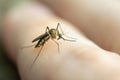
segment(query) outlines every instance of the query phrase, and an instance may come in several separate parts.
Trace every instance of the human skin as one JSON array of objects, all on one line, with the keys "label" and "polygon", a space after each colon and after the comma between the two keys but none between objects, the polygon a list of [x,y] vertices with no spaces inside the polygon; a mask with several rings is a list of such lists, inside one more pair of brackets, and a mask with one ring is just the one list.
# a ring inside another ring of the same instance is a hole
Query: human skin
[{"label": "human skin", "polygon": [[119,20],[120,22],[120,15],[119,17],[120,11],[120,1],[118,0],[74,0],[76,1],[72,0],[40,0],[46,4],[57,13],[60,15],[58,16],[60,16],[74,24],[74,25],[85,33],[85,35],[91,39],[101,47],[107,50],[115,52],[120,53],[120,34],[119,36],[120,29],[120,25]]},{"label": "human skin", "polygon": [[[61,10],[58,5],[55,10],[55,5],[53,4],[49,4],[54,6],[52,7],[59,15],[72,22],[75,25],[72,25],[66,21],[62,19],[59,18],[54,14],[46,7],[44,5],[32,2],[32,3],[25,4],[20,6],[15,9],[10,11],[6,17],[4,25],[5,25],[4,32],[4,36],[6,48],[7,49],[9,53],[8,54],[9,56],[14,62],[17,65],[21,79],[24,80],[118,80],[120,79],[119,74],[120,76],[120,56],[116,53],[104,50],[105,48],[109,48],[108,44],[112,43],[111,39],[107,38],[107,36],[109,37],[108,33],[113,34],[110,32],[114,29],[112,27],[110,31],[106,32],[106,35],[100,34],[103,31],[98,31],[96,27],[95,28],[96,24],[92,18],[88,19],[85,18],[85,21],[79,20],[81,18],[77,18],[78,15],[74,14],[75,18],[74,18],[69,14],[68,16],[66,11],[66,15],[64,15],[65,13],[61,13],[65,11],[58,11]],[[31,41],[39,35],[44,33],[47,26],[56,28],[56,26],[58,22],[60,23],[62,28],[65,33],[68,33],[65,35],[70,35],[70,37],[76,38],[76,42],[72,42],[61,40],[57,40],[57,41],[60,45],[60,53],[58,53],[57,46],[52,40],[47,41],[44,46],[41,53],[37,60],[31,68],[30,67],[40,48],[35,49],[34,47],[27,48],[21,49],[21,47],[28,45],[35,44],[31,42]],[[97,40],[100,41],[105,38],[109,39],[107,44],[106,44],[106,42],[104,41],[100,43],[105,44],[100,46],[104,48],[104,49],[101,48],[96,44],[92,41],[85,37],[86,35],[90,38],[97,42]],[[97,25],[102,26],[105,30],[107,25],[109,24],[100,24],[102,20],[98,18],[97,17],[99,25],[98,23]],[[80,23],[90,25],[85,27],[84,26]],[[103,37],[104,35],[104,38],[97,39],[99,38],[96,37]],[[87,17],[92,16],[87,14],[86,13]],[[79,26],[79,30],[75,29]],[[82,30],[85,34],[84,34],[80,31]],[[69,11],[73,12],[72,9]],[[54,1],[55,0],[51,0],[51,2]],[[94,22],[89,22],[89,21],[93,21]],[[97,13],[95,14],[99,16]],[[106,19],[103,21],[107,21]],[[84,6],[83,9],[81,10],[84,10]],[[118,49],[116,52],[119,51]],[[113,25],[115,24],[114,22]],[[96,31],[97,33],[94,32]]]}]

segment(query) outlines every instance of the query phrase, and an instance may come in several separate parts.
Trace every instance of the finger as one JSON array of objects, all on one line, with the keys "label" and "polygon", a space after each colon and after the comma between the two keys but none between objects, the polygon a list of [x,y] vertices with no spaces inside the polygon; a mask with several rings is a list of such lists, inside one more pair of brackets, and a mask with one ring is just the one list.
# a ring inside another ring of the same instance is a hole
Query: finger
[{"label": "finger", "polygon": [[112,0],[91,0],[75,0],[77,1],[69,0],[39,0],[45,3],[59,15],[67,20],[71,22],[75,25],[81,30],[91,39],[96,43],[103,48],[107,50],[116,52],[120,53],[120,38],[119,34],[120,30],[120,22],[119,24],[120,19],[119,15],[120,11],[120,2],[116,0],[110,1]]},{"label": "finger", "polygon": [[[74,26],[70,24],[63,20],[58,19],[52,12],[45,7],[45,6],[32,3],[31,4],[25,5],[19,8],[17,8],[18,11],[15,10],[10,13],[6,19],[7,19],[5,29],[4,28],[5,43],[10,53],[8,53],[14,56],[11,56],[15,61],[18,67],[20,75],[22,79],[23,80],[74,80],[81,80],[79,79],[86,80],[113,80],[120,79],[119,75],[120,70],[119,63],[120,61],[119,56],[113,53],[108,52],[101,49],[96,45],[92,42],[86,38],[85,38],[83,34],[78,32],[74,27],[73,29]],[[37,60],[34,64],[30,70],[29,68],[34,60],[39,51],[40,48],[36,48],[32,47],[24,49],[21,50],[20,48],[25,45],[29,45],[32,44],[32,40],[45,32],[46,26],[49,26],[51,30],[51,28],[56,28],[58,22],[60,22],[62,26],[64,32],[68,32],[70,36],[77,38],[77,42],[72,42],[61,40],[57,41],[60,45],[60,54],[58,54],[58,52],[57,45],[51,40],[47,41],[40,54],[40,55]]]}]

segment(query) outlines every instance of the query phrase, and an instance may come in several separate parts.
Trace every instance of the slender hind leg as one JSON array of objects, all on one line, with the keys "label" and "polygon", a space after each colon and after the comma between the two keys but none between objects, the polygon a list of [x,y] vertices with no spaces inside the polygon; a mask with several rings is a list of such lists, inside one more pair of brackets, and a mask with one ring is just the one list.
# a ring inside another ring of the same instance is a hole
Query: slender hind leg
[{"label": "slender hind leg", "polygon": [[32,44],[34,45],[30,45],[21,47],[21,49],[32,47],[36,45],[37,44]]},{"label": "slender hind leg", "polygon": [[44,46],[45,45],[41,45],[41,47],[37,55],[31,65],[30,68],[31,69],[34,64],[39,56]]}]

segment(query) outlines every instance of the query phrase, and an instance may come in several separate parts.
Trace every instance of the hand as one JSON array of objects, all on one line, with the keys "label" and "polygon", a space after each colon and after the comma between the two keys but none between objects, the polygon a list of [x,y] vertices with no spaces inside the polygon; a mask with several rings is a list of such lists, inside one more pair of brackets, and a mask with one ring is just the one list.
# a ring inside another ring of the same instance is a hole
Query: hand
[{"label": "hand", "polygon": [[[59,0],[44,0],[42,1],[53,10],[57,14],[53,14],[53,12],[47,7],[42,4],[38,3],[30,2],[32,3],[25,4],[18,8],[8,13],[8,14],[5,21],[4,36],[6,47],[9,52],[8,55],[10,55],[11,59],[15,62],[18,68],[22,80],[57,80],[118,80],[120,79],[119,74],[120,76],[120,56],[118,55],[120,52],[119,47],[120,43],[119,36],[118,32],[119,32],[119,6],[115,1],[110,2],[109,0],[107,1],[102,0],[100,1],[92,0],[92,2],[88,0],[77,0],[73,2],[72,0],[61,1]],[[41,51],[40,55],[34,64],[31,69],[30,67],[33,61],[38,53],[40,48],[36,48],[32,47],[21,49],[22,45],[23,46],[34,44],[31,41],[38,36],[44,33],[47,25],[51,28],[56,26],[58,22],[60,23],[62,28],[64,32],[67,32],[70,37],[77,38],[77,42],[71,42],[62,40],[58,40],[59,45],[60,49],[60,55],[58,52],[57,45],[51,40],[45,43],[44,47]],[[56,16],[57,15],[59,15],[59,16],[64,19],[61,19]],[[87,36],[88,38],[84,37]],[[78,30],[75,29],[78,28]],[[70,25],[73,24],[75,25]]]}]

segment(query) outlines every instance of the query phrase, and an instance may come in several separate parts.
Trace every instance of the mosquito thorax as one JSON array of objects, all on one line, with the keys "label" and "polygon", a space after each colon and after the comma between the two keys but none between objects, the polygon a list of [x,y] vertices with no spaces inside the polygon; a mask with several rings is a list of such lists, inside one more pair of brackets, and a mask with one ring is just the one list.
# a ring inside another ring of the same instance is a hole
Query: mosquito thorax
[{"label": "mosquito thorax", "polygon": [[54,29],[50,29],[49,32],[52,38],[55,39],[57,38],[58,34],[58,30]]}]

